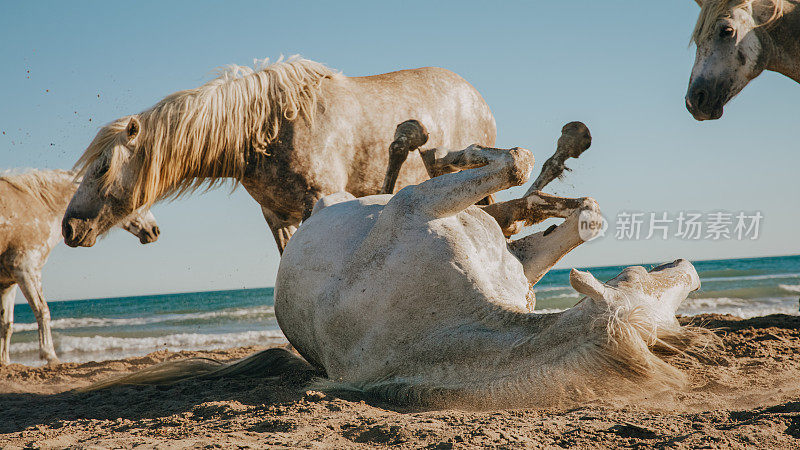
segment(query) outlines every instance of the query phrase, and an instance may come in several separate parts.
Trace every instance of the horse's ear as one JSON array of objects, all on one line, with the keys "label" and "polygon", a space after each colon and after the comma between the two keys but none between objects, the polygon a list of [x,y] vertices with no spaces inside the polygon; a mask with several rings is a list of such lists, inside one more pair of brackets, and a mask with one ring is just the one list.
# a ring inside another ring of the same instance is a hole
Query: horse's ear
[{"label": "horse's ear", "polygon": [[573,268],[570,273],[570,284],[579,293],[590,297],[597,300],[602,300],[604,295],[605,285],[594,277],[591,273],[579,271]]},{"label": "horse's ear", "polygon": [[126,129],[127,138],[129,142],[133,141],[138,135],[140,131],[140,123],[136,117],[131,117]]}]

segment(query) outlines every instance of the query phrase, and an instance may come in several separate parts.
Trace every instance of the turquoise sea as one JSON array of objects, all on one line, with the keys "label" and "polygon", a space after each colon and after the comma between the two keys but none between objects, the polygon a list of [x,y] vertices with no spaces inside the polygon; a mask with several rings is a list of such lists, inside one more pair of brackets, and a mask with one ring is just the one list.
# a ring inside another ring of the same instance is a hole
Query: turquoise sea
[{"label": "turquoise sea", "polygon": [[[96,361],[145,354],[156,350],[209,349],[249,345],[267,345],[286,342],[274,317],[272,288],[253,289],[67,301],[50,303],[55,344],[62,361]],[[701,278],[702,288],[683,303],[679,313],[691,315],[702,313],[728,313],[744,317],[749,317],[776,313],[797,314],[800,295],[800,255],[780,257],[694,261]],[[35,365],[39,363],[36,324],[28,304],[16,304],[11,351],[12,362]],[[579,300],[577,293],[568,285],[568,270],[553,270],[537,284],[537,311],[554,312],[571,307]],[[605,281],[617,275],[624,266],[587,268],[598,278]]]}]

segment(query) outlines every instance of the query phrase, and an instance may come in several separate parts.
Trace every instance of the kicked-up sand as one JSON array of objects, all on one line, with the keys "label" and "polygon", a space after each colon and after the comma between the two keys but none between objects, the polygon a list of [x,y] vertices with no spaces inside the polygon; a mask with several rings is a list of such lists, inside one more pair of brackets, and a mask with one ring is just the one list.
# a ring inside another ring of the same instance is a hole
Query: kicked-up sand
[{"label": "kicked-up sand", "polygon": [[238,359],[263,348],[252,347],[200,352],[157,352],[146,356],[119,360],[32,368],[16,365],[0,368],[0,447],[218,448],[245,447],[327,447],[334,448],[396,446],[401,448],[540,447],[598,448],[603,447],[800,448],[800,316],[774,315],[744,320],[732,316],[702,315],[680,320],[711,329],[721,338],[721,348],[705,352],[700,359],[680,364],[691,380],[686,391],[666,392],[624,400],[602,400],[558,410],[526,409],[475,412],[454,410],[415,411],[357,398],[342,398],[308,390],[301,379],[291,376],[269,380],[253,378],[189,381],[166,387],[124,387],[83,394],[66,392],[114,374],[137,370],[168,359],[193,356],[208,356],[219,359]]}]

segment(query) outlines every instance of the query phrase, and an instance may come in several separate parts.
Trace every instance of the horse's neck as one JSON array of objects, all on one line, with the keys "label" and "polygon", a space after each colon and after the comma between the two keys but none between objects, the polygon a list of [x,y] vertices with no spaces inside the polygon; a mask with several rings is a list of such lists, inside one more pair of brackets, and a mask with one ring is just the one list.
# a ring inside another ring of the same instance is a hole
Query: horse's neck
[{"label": "horse's neck", "polygon": [[49,195],[52,201],[49,207],[43,209],[45,217],[40,218],[40,220],[56,221],[60,222],[65,212],[70,201],[77,189],[79,185],[72,177],[67,177],[61,176],[51,180],[48,184]]},{"label": "horse's neck", "polygon": [[780,73],[800,83],[800,7],[796,4],[787,2],[786,7],[790,8],[784,15],[769,26],[766,32],[768,39],[768,56],[767,69]]}]

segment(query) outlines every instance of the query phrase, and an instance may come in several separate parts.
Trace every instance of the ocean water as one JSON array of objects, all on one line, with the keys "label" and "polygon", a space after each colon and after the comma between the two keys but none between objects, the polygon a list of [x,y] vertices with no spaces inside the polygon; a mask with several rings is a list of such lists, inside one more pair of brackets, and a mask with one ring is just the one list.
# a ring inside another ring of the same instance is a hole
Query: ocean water
[{"label": "ocean water", "polygon": [[[277,324],[274,313],[272,288],[254,289],[50,302],[54,340],[59,357],[66,362],[97,361],[146,354],[159,349],[180,350],[214,349],[248,345],[270,345],[286,342]],[[780,257],[695,261],[703,286],[683,303],[678,313],[689,315],[704,313],[730,313],[745,318],[776,313],[797,314],[800,295],[800,255]],[[38,344],[35,320],[27,304],[16,304],[11,351],[12,362],[38,366]],[[569,270],[553,270],[537,284],[537,311],[556,312],[572,307],[580,298],[568,283]],[[587,268],[598,279],[605,281],[617,275],[625,266]]]}]

